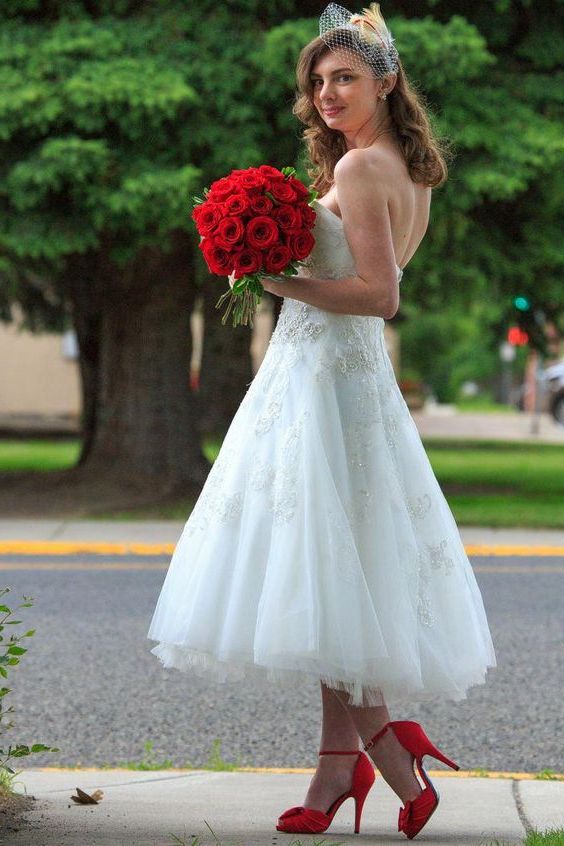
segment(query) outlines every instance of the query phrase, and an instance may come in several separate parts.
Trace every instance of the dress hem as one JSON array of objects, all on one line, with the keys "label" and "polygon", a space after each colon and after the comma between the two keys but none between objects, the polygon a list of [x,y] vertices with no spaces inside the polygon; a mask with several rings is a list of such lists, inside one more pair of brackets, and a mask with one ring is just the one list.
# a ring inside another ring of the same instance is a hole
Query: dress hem
[{"label": "dress hem", "polygon": [[[401,703],[430,702],[438,699],[458,702],[467,699],[467,692],[472,687],[485,684],[488,669],[497,667],[497,663],[489,663],[481,670],[470,672],[462,679],[449,679],[449,687],[443,684],[432,687],[423,685],[400,688],[392,683],[348,674],[314,661],[302,659],[302,667],[278,666],[263,664],[251,658],[231,655],[224,660],[210,653],[196,650],[180,644],[159,642],[150,650],[159,660],[165,669],[173,668],[183,672],[189,671],[220,684],[250,681],[258,687],[270,687],[276,684],[303,690],[304,686],[314,680],[322,682],[328,687],[349,694],[349,705],[367,707]],[[295,655],[291,657],[294,662],[298,660]]]}]

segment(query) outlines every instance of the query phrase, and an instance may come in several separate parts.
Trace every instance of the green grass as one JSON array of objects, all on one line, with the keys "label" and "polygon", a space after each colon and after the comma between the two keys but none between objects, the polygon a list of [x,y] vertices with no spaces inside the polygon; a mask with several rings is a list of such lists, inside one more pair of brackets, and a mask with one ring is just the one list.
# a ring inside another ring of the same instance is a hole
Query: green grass
[{"label": "green grass", "polygon": [[543,831],[535,829],[528,832],[526,837],[519,845],[512,841],[499,840],[481,841],[479,846],[564,846],[564,829],[560,828],[550,828]]},{"label": "green grass", "polygon": [[559,445],[512,442],[425,439],[424,443],[430,462],[457,521],[460,525],[485,525],[501,527],[558,528],[563,527],[562,504],[564,493],[564,448]]},{"label": "green grass", "polygon": [[462,398],[454,403],[456,409],[463,412],[519,414],[521,413],[515,406],[511,405],[498,403],[485,396]]},{"label": "green grass", "polygon": [[70,468],[75,465],[80,453],[80,443],[78,439],[58,440],[35,439],[31,440],[8,440],[0,439],[0,472],[33,471],[43,472]]},{"label": "green grass", "polygon": [[[494,527],[563,528],[562,505],[564,494],[564,448],[558,445],[521,442],[432,439],[424,439],[424,446],[438,480],[459,525],[486,525]],[[79,440],[38,440],[24,441],[0,441],[0,472],[27,471],[43,472],[73,467],[79,453]],[[163,519],[186,520],[195,503],[190,497],[179,497],[173,501],[109,513],[99,513],[92,519]],[[221,441],[217,438],[204,440],[203,451],[212,462],[219,452]]]}]

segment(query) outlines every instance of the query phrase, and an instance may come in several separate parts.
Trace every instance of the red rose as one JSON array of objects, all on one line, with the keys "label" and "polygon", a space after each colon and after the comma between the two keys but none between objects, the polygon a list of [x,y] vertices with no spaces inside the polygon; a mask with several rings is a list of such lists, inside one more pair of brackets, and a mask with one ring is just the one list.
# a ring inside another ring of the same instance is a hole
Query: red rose
[{"label": "red rose", "polygon": [[246,191],[258,190],[264,187],[267,181],[263,175],[255,171],[255,169],[249,169],[238,176],[238,184],[240,188]]},{"label": "red rose", "polygon": [[315,243],[315,241],[310,231],[306,230],[303,230],[296,234],[292,234],[289,239],[288,243],[293,259],[302,260],[308,257],[312,250]]},{"label": "red rose", "polygon": [[233,249],[233,247],[241,242],[245,233],[245,226],[242,220],[238,217],[227,216],[223,218],[219,223],[214,237],[215,243],[219,246],[227,250]]},{"label": "red rose", "polygon": [[249,198],[243,193],[234,193],[225,200],[225,208],[228,215],[238,216],[249,210]]},{"label": "red rose", "polygon": [[266,196],[261,194],[257,194],[250,197],[250,210],[259,215],[267,215],[273,210],[273,202]]},{"label": "red rose", "polygon": [[286,245],[274,245],[266,254],[264,264],[265,270],[270,273],[278,273],[285,269],[290,264],[292,257],[290,250]]},{"label": "red rose", "polygon": [[313,225],[317,216],[317,214],[312,207],[308,204],[300,204],[299,207],[301,214],[303,224],[305,228],[311,228]]},{"label": "red rose", "polygon": [[284,175],[280,170],[274,167],[267,165],[260,165],[258,169],[264,176],[270,179],[283,179]]},{"label": "red rose", "polygon": [[231,272],[233,261],[233,256],[232,252],[225,249],[215,243],[213,238],[206,237],[200,242],[199,247],[203,254],[209,269],[213,273],[219,275],[227,275]]},{"label": "red rose", "polygon": [[300,198],[304,198],[309,196],[309,189],[301,182],[293,176],[290,176],[288,180],[289,184],[293,187],[299,199]]},{"label": "red rose", "polygon": [[302,229],[302,221],[301,214],[298,208],[287,204],[282,204],[274,211],[274,218],[281,229],[285,231]]},{"label": "red rose", "polygon": [[191,215],[196,224],[197,229],[200,235],[208,235],[217,225],[224,215],[223,205],[206,201],[195,206]]},{"label": "red rose", "polygon": [[229,176],[228,177],[224,177],[212,183],[208,196],[208,198],[214,202],[223,202],[227,197],[236,192],[237,188],[237,182]]},{"label": "red rose", "polygon": [[260,252],[250,247],[246,247],[237,252],[234,257],[234,275],[236,279],[240,278],[245,275],[257,272],[262,267],[262,256]]},{"label": "red rose", "polygon": [[258,216],[249,221],[246,230],[246,241],[250,247],[261,250],[270,247],[279,242],[280,239],[278,226],[272,218],[265,216]]},{"label": "red rose", "polygon": [[296,192],[292,186],[287,181],[282,181],[280,182],[273,182],[270,190],[276,200],[282,203],[290,203],[296,200],[297,197]]}]

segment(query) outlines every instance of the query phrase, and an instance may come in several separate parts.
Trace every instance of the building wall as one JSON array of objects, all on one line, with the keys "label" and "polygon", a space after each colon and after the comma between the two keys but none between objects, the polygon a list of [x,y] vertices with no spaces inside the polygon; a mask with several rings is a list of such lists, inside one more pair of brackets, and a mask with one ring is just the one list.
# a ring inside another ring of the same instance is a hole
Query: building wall
[{"label": "building wall", "polygon": [[75,350],[71,334],[60,335],[48,333],[34,334],[20,329],[21,317],[19,310],[13,308],[14,322],[8,325],[0,322],[0,414],[66,415],[78,416],[80,412],[80,387],[78,361],[74,356]]}]

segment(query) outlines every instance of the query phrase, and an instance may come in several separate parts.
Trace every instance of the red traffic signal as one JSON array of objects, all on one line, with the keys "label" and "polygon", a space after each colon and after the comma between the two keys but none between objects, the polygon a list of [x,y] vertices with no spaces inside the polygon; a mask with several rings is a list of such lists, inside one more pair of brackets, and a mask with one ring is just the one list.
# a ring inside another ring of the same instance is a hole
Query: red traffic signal
[{"label": "red traffic signal", "polygon": [[526,345],[529,341],[529,334],[517,326],[511,326],[508,330],[507,335],[507,339],[508,343],[514,346],[521,346]]}]

